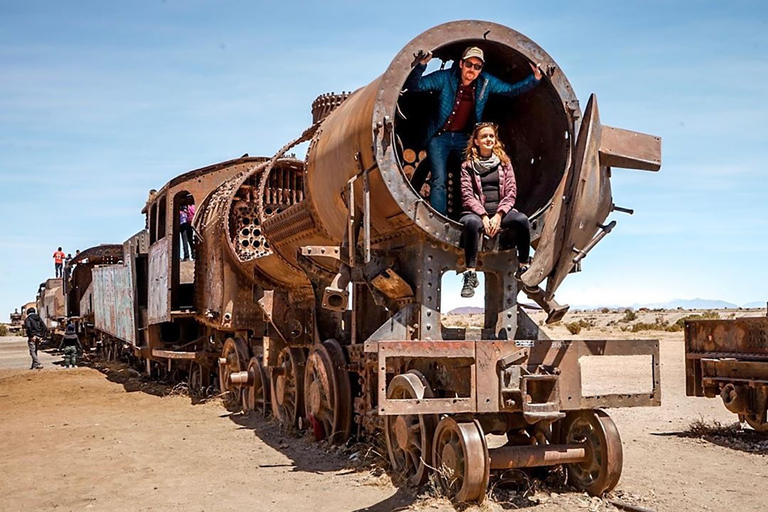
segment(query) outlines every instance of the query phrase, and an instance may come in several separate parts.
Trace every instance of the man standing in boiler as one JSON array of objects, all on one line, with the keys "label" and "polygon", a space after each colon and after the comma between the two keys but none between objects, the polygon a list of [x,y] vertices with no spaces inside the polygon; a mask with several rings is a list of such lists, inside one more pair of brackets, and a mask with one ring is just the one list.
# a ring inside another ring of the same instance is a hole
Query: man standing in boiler
[{"label": "man standing in boiler", "polygon": [[438,110],[430,121],[427,132],[426,145],[431,169],[430,188],[430,203],[435,210],[444,215],[447,211],[447,198],[446,187],[448,158],[452,152],[462,161],[469,137],[476,123],[483,121],[484,109],[490,94],[498,94],[513,97],[533,89],[539,82],[542,76],[540,69],[532,65],[533,75],[515,84],[509,84],[484,71],[485,58],[483,50],[473,46],[464,51],[458,68],[438,71],[422,76],[432,56],[431,51],[417,63],[407,79],[404,87],[411,91],[436,91],[439,95]]}]

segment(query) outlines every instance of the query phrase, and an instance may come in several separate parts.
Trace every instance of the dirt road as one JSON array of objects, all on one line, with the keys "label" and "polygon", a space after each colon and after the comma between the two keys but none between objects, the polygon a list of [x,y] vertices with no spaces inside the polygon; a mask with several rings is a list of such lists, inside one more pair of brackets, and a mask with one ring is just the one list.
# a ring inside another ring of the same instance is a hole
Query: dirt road
[{"label": "dirt road", "polygon": [[[187,397],[161,397],[123,385],[118,377],[88,368],[66,370],[50,363],[60,358],[43,354],[44,370],[29,371],[25,344],[21,338],[0,338],[0,510],[251,510],[334,510],[453,509],[447,501],[396,489],[386,475],[376,476],[369,471],[349,468],[349,455],[328,451],[308,440],[281,433],[273,422],[228,412],[219,401],[196,404]],[[735,419],[717,400],[685,398],[682,335],[668,332],[661,343],[663,406],[658,408],[611,410],[624,442],[624,473],[613,496],[658,511],[701,510],[765,511],[768,506],[768,441],[755,440],[750,431],[724,434],[712,442],[684,435],[691,423],[701,418],[732,424]],[[519,491],[513,503],[487,503],[473,509],[498,510],[523,507],[534,511],[615,510],[605,502],[561,489],[549,490],[524,498]],[[588,332],[581,337],[600,337]]]}]

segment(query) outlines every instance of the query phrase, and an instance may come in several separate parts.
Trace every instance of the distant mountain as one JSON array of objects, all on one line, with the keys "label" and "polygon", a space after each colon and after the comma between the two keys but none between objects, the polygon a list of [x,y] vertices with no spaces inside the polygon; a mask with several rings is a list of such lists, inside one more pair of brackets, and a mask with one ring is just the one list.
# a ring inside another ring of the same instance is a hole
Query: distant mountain
[{"label": "distant mountain", "polygon": [[765,308],[766,306],[766,301],[755,301],[744,304],[742,307],[745,308]]},{"label": "distant mountain", "polygon": [[468,306],[466,307],[462,307],[456,308],[446,313],[450,315],[469,314],[480,314],[484,313],[484,308],[480,307],[472,307]]},{"label": "distant mountain", "polygon": [[675,309],[679,308],[686,309],[724,309],[729,308],[734,309],[738,309],[738,305],[726,301],[718,300],[696,298],[694,299],[674,299],[670,301],[662,303],[640,304],[635,304],[631,306],[635,309],[642,307],[653,309],[658,308],[669,309]]}]

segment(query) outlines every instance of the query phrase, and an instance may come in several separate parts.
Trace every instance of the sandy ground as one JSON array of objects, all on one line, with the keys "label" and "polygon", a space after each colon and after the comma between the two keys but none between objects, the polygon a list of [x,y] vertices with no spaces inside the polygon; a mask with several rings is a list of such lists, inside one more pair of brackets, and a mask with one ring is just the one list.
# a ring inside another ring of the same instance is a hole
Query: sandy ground
[{"label": "sandy ground", "polygon": [[[432,497],[433,490],[398,490],[380,470],[351,468],[350,451],[334,450],[281,431],[272,421],[227,411],[219,400],[200,403],[184,396],[157,396],[156,390],[133,386],[116,371],[105,373],[89,368],[66,370],[55,364],[61,357],[42,353],[43,371],[29,371],[25,339],[0,337],[0,510],[243,510],[351,510],[454,509],[448,501]],[[610,410],[624,441],[624,468],[621,480],[611,497],[658,511],[699,510],[765,511],[768,507],[768,440],[755,436],[751,430],[723,429],[704,439],[685,433],[699,419],[733,425],[736,417],[725,410],[719,400],[685,397],[682,334],[658,331],[634,333],[598,326],[580,331],[580,338],[661,338],[662,407]],[[468,510],[505,510],[522,508],[539,512],[575,510],[616,510],[606,502],[550,484],[541,491],[533,480],[509,489],[498,481],[493,493],[496,498]],[[554,338],[571,337],[564,327],[557,326],[551,331]],[[613,321],[604,317],[595,324]]]}]

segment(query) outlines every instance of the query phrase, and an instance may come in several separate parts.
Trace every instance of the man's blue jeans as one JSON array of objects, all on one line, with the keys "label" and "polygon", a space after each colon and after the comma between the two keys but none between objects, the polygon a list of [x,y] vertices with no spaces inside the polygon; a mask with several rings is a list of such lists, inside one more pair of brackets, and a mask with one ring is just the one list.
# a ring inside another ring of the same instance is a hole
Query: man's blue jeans
[{"label": "man's blue jeans", "polygon": [[430,203],[433,208],[443,215],[447,214],[447,196],[446,187],[448,171],[447,164],[450,155],[453,151],[458,157],[459,161],[463,160],[469,137],[469,134],[458,132],[445,132],[434,137],[428,142],[427,147],[431,170],[430,187]]}]

